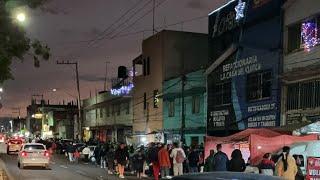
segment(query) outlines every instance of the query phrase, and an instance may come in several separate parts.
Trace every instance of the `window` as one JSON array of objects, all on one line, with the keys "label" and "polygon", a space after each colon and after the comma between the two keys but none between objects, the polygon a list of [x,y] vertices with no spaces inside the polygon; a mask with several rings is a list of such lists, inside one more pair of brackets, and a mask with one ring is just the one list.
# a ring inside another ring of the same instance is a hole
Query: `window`
[{"label": "window", "polygon": [[260,72],[248,74],[247,77],[247,99],[248,101],[264,99],[265,98],[269,98],[271,95],[272,78],[271,71],[263,71],[265,72]]},{"label": "window", "polygon": [[108,106],[106,107],[107,117],[110,117],[110,106]]},{"label": "window", "polygon": [[100,118],[103,118],[103,108],[99,108],[99,114]]},{"label": "window", "polygon": [[150,58],[148,57],[144,59],[143,60],[143,75],[145,76],[150,75]]},{"label": "window", "polygon": [[231,103],[231,83],[230,81],[226,81],[226,82],[219,83],[215,85],[213,91],[214,101],[213,101],[215,106],[219,106],[229,104]]},{"label": "window", "polygon": [[116,108],[117,106],[116,112],[117,110],[117,114],[119,117],[120,113],[121,105],[120,104],[117,104]]},{"label": "window", "polygon": [[292,52],[293,51],[301,48],[301,24],[299,23],[288,27],[288,43],[287,47],[288,53]]},{"label": "window", "polygon": [[293,156],[295,160],[296,158],[296,162],[299,162],[296,164],[300,167],[304,167],[305,162],[304,161],[304,157],[305,156],[301,155],[294,154]]},{"label": "window", "polygon": [[130,112],[130,102],[126,102],[125,104],[126,114],[129,114]]},{"label": "window", "polygon": [[287,94],[287,110],[295,110],[300,109],[315,108],[320,107],[320,80],[316,80],[312,81],[298,83],[288,85]]},{"label": "window", "polygon": [[115,114],[116,109],[116,105],[114,103],[112,106],[112,116],[116,115]]},{"label": "window", "polygon": [[[287,38],[288,43],[287,52],[289,53],[302,48],[308,49],[319,44],[319,40],[313,41],[311,40],[311,44],[309,44],[309,47],[304,47],[304,45],[306,41],[305,37],[307,37],[302,34],[307,33],[309,39],[313,38],[317,40],[319,36],[320,38],[320,32],[316,30],[319,29],[320,25],[320,16],[318,17],[309,19],[298,23],[293,25],[288,26],[288,34]],[[305,30],[307,31],[302,31]]]},{"label": "window", "polygon": [[193,96],[192,99],[192,114],[198,114],[200,111],[200,96]]},{"label": "window", "polygon": [[144,101],[143,106],[144,110],[146,110],[147,106],[147,100],[146,93],[144,93],[144,98],[143,96],[144,100],[143,103]]},{"label": "window", "polygon": [[171,99],[168,103],[168,117],[174,117],[175,115],[175,103],[174,98],[172,101]]}]

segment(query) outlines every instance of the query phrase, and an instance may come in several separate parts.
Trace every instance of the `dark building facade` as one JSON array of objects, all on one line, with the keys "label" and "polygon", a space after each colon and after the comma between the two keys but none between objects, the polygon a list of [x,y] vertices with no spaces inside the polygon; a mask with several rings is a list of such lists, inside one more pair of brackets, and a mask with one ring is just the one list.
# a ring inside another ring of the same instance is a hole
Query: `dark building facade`
[{"label": "dark building facade", "polygon": [[[248,128],[269,127],[275,127],[280,125],[280,85],[279,76],[281,69],[281,58],[282,50],[281,46],[282,28],[281,0],[263,0],[257,1],[231,1],[224,6],[209,14],[209,57],[212,64],[206,71],[207,79],[208,100],[207,117],[207,135],[227,135],[240,130]],[[239,14],[243,12],[243,17]]]}]

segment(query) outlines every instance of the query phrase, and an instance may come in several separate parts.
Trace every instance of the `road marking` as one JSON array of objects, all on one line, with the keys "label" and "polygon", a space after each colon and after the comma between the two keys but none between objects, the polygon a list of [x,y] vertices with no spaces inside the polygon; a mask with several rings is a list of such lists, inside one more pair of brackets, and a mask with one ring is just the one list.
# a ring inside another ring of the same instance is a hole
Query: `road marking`
[{"label": "road marking", "polygon": [[62,168],[68,169],[67,168],[69,167],[62,165],[59,166]]}]

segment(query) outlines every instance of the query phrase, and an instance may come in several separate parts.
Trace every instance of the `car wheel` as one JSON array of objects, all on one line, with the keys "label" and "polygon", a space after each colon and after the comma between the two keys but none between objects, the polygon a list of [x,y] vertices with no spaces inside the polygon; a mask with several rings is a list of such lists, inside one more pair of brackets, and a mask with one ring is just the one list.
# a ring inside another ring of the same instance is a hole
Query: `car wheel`
[{"label": "car wheel", "polygon": [[44,167],[44,169],[49,169],[49,165],[47,163]]}]

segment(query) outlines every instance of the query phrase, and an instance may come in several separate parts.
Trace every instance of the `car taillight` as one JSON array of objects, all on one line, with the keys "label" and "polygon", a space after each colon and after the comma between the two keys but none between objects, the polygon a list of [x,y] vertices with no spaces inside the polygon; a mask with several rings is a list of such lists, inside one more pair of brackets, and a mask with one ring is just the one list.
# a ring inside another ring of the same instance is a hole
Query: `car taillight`
[{"label": "car taillight", "polygon": [[23,151],[21,154],[22,157],[26,157],[27,156],[27,152]]},{"label": "car taillight", "polygon": [[48,151],[45,151],[44,156],[49,157],[49,155],[50,155]]}]

